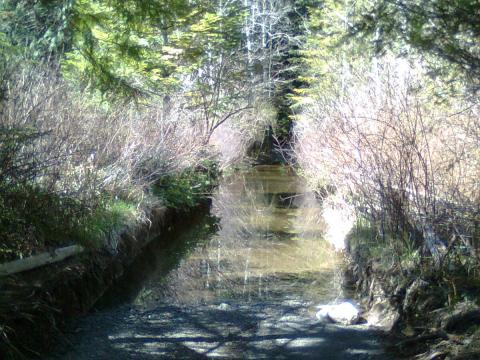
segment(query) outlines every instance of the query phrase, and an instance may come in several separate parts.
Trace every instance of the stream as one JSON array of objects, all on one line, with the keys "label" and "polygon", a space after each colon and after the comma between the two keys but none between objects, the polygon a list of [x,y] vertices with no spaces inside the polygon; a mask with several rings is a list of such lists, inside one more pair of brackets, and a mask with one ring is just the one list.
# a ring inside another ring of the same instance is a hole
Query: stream
[{"label": "stream", "polygon": [[342,288],[342,273],[339,268],[340,259],[322,237],[325,228],[321,216],[321,204],[289,166],[261,166],[224,178],[213,196],[210,214],[199,216],[191,226],[171,234],[170,245],[154,246],[138,259],[119,284],[105,296],[91,313],[75,322],[67,331],[67,340],[47,359],[204,359],[209,358],[248,359],[394,359],[384,348],[381,333],[364,325],[344,326],[322,322],[315,317],[315,305],[333,303],[350,297]]}]

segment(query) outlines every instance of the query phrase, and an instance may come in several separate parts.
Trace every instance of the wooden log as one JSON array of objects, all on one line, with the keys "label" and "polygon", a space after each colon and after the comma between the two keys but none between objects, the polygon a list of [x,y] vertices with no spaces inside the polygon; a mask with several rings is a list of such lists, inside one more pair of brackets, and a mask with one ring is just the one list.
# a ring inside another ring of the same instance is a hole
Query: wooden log
[{"label": "wooden log", "polygon": [[2,264],[0,264],[0,276],[10,275],[37,268],[43,266],[61,261],[67,258],[78,254],[84,251],[83,247],[79,245],[73,245],[54,250],[53,252],[47,252],[37,255],[32,256],[24,259],[21,259]]}]

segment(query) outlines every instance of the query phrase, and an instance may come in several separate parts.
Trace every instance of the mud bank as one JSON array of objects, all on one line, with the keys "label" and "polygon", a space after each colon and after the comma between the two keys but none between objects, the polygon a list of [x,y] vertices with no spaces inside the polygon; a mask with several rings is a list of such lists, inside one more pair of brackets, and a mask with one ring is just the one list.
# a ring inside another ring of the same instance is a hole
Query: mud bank
[{"label": "mud bank", "polygon": [[392,349],[400,358],[424,360],[457,359],[480,359],[480,308],[475,301],[478,297],[478,288],[462,279],[449,278],[447,274],[438,272],[422,273],[396,268],[386,269],[381,259],[366,259],[359,255],[359,251],[351,251],[347,254],[346,277],[347,285],[355,290],[363,306],[366,310],[365,317],[370,325],[381,328],[389,334]]},{"label": "mud bank", "polygon": [[41,358],[41,354],[51,348],[62,335],[62,330],[69,321],[88,312],[93,306],[122,276],[140,254],[148,250],[148,244],[155,243],[156,248],[168,245],[172,238],[171,234],[177,229],[186,227],[197,218],[207,214],[211,201],[205,198],[198,206],[187,210],[164,208],[155,208],[150,210],[148,220],[123,229],[117,237],[115,251],[104,250],[84,253],[71,259],[3,279],[1,286],[2,300],[0,311],[5,314],[7,321],[4,327],[0,329],[0,353],[2,358]]}]

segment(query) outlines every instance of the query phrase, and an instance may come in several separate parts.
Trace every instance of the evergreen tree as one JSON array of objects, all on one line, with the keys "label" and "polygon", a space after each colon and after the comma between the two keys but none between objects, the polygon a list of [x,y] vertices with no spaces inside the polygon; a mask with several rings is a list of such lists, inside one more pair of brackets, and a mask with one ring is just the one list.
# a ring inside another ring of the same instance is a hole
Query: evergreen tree
[{"label": "evergreen tree", "polygon": [[460,73],[477,88],[480,84],[480,4],[479,0],[433,0],[429,1],[411,0],[393,0],[385,1],[375,0],[367,3],[351,28],[351,34],[367,37],[375,44],[377,52],[381,52],[386,48],[394,49],[399,54],[406,55],[410,53],[412,49],[423,56],[424,60],[428,62],[435,75],[455,79]]}]

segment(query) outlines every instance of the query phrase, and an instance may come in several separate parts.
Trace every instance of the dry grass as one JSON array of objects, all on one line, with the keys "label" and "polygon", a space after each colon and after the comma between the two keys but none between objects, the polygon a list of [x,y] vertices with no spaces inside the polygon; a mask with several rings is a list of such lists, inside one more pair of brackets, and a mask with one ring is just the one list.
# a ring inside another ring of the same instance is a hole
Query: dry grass
[{"label": "dry grass", "polygon": [[44,187],[63,193],[79,196],[95,195],[98,191],[107,190],[111,191],[124,190],[130,187],[147,185],[160,176],[181,171],[186,167],[193,166],[199,161],[203,140],[199,135],[195,120],[190,113],[181,109],[182,99],[174,99],[166,106],[156,104],[140,107],[128,104],[109,110],[91,104],[87,98],[73,92],[54,72],[40,68],[28,68],[11,78],[8,84],[7,100],[2,104],[0,127],[3,131],[20,130],[35,134],[35,138],[25,142],[16,154],[4,154],[15,156],[14,163],[2,162],[2,173],[11,176],[21,168],[25,168],[25,179],[37,181]]},{"label": "dry grass", "polygon": [[[58,234],[49,246],[56,246],[60,238],[74,237],[78,228],[86,227],[85,219],[100,213],[109,215],[99,207],[111,207],[111,199],[128,202],[138,209],[138,218],[142,217],[142,210],[145,206],[162,200],[151,195],[152,185],[163,177],[175,178],[186,170],[201,169],[205,160],[217,160],[223,169],[242,160],[247,150],[271,118],[271,112],[265,104],[255,104],[248,106],[240,101],[229,104],[221,117],[214,109],[205,108],[205,103],[194,105],[191,94],[173,94],[162,99],[153,99],[147,104],[110,104],[100,103],[74,89],[61,78],[57,72],[41,65],[36,66],[26,65],[8,74],[2,81],[3,97],[0,103],[0,205],[0,233],[4,234],[0,247],[0,255],[10,258],[29,255],[34,247],[44,250],[44,241],[49,241],[50,233]],[[49,223],[44,223],[44,209],[48,210]],[[213,114],[219,118],[215,122],[207,121]],[[97,220],[91,218],[90,225],[96,227]]]},{"label": "dry grass", "polygon": [[318,95],[310,100],[310,105],[304,107],[302,120],[297,122],[295,130],[297,139],[296,154],[301,166],[317,186],[334,185],[335,189],[355,204],[357,210],[375,223],[383,234],[389,230],[407,243],[413,240],[429,254],[439,256],[438,251],[454,242],[467,246],[474,255],[478,245],[478,229],[480,198],[480,190],[478,179],[480,172],[480,106],[477,101],[451,98],[442,103],[436,102],[428,87],[436,86],[423,76],[421,67],[412,67],[404,61],[387,57],[382,64],[370,72],[352,73],[341,94]]},{"label": "dry grass", "polygon": [[219,154],[218,158],[221,169],[224,169],[241,162],[245,159],[245,155],[253,145],[255,141],[262,141],[265,129],[274,122],[275,113],[268,104],[259,102],[249,109],[235,116],[227,122],[221,124],[209,139],[209,143]]},{"label": "dry grass", "polygon": [[161,177],[178,174],[188,168],[195,168],[209,155],[194,112],[185,110],[182,96],[173,97],[168,103],[152,103],[145,105],[126,104],[109,108],[103,104],[95,104],[91,99],[76,92],[58,76],[56,72],[42,66],[32,67],[26,66],[3,80],[4,98],[0,103],[0,232],[2,236],[0,243],[0,257],[9,259],[29,255],[36,250],[41,251],[76,239],[95,236],[87,226],[97,227],[98,220],[91,218],[101,213],[108,217],[108,209],[100,209],[111,204],[111,199],[133,203],[138,209],[138,217],[142,217],[142,206],[162,200],[149,195],[151,185]]}]

